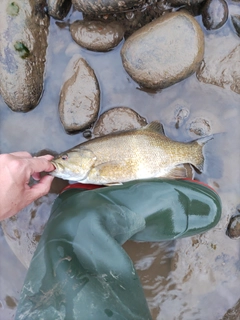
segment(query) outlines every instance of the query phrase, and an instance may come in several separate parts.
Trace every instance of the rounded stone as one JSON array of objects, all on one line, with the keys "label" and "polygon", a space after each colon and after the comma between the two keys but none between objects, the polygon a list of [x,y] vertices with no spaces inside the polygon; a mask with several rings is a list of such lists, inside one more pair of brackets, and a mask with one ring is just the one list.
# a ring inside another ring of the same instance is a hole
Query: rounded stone
[{"label": "rounded stone", "polygon": [[115,107],[103,113],[99,118],[95,125],[93,132],[95,136],[100,136],[108,134],[113,132],[133,129],[135,128],[139,128],[146,125],[147,123],[146,119],[142,117],[137,113],[133,110],[127,107]]},{"label": "rounded stone", "polygon": [[72,4],[71,1],[72,0],[48,0],[48,14],[54,18],[56,19],[60,19],[61,20],[65,18],[69,12]]},{"label": "rounded stone", "polygon": [[105,23],[101,21],[89,21],[80,20],[73,22],[70,26],[70,30],[72,37],[76,43],[85,48],[94,51],[98,51],[102,52],[111,50],[118,45],[123,38],[124,34],[124,30],[123,26],[119,23],[115,21]]},{"label": "rounded stone", "polygon": [[202,9],[202,20],[205,27],[209,30],[213,30],[218,29],[223,26],[226,22],[228,18],[228,6],[225,0],[207,0]]},{"label": "rounded stone", "polygon": [[67,132],[81,131],[89,127],[96,119],[99,111],[100,101],[100,94],[99,85],[97,79],[93,70],[83,58],[79,58],[73,62],[73,66],[70,67],[70,76],[63,86],[60,94],[59,111],[61,121],[64,127]]},{"label": "rounded stone", "polygon": [[240,214],[238,214],[236,215],[231,217],[231,218],[228,225],[226,234],[232,239],[239,239],[240,237]]},{"label": "rounded stone", "polygon": [[204,35],[201,28],[193,16],[184,11],[180,11],[167,14],[146,25],[131,35],[124,44],[121,51],[123,66],[132,78],[143,87],[154,89],[162,89],[170,86],[186,78],[195,72],[199,67],[204,55]]}]

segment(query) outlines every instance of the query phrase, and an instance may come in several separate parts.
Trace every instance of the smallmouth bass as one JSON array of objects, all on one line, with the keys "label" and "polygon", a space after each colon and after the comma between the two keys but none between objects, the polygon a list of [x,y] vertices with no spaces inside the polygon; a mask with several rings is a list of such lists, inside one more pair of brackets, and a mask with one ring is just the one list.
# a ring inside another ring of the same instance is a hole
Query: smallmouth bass
[{"label": "smallmouth bass", "polygon": [[203,145],[213,137],[207,137],[191,142],[185,143],[174,141],[165,136],[162,125],[159,122],[155,121],[141,128],[125,131],[121,131],[113,133],[90,140],[80,144],[62,153],[54,158],[51,162],[57,168],[51,174],[62,179],[86,183],[104,185],[113,185],[133,180],[162,177],[173,178],[184,178],[188,175],[182,164],[190,164],[200,171],[203,171],[204,157],[202,151]]}]

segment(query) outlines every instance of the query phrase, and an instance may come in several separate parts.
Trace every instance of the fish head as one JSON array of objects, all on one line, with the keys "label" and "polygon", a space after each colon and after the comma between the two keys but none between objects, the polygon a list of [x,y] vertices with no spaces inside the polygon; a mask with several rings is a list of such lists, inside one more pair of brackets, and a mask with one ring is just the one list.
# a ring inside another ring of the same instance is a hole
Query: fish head
[{"label": "fish head", "polygon": [[65,180],[78,181],[85,179],[88,173],[96,160],[96,157],[92,151],[87,149],[82,149],[73,149],[62,153],[55,157],[51,162],[56,169],[49,174],[53,175],[53,176],[61,178]]}]

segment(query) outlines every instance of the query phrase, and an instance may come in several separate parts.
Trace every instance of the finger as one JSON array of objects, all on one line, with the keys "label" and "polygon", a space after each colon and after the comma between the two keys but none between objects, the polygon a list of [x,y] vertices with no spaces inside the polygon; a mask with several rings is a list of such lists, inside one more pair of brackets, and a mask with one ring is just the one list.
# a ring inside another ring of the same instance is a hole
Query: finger
[{"label": "finger", "polygon": [[37,181],[38,181],[42,178],[41,177],[40,173],[36,172],[35,171],[32,175],[32,178]]},{"label": "finger", "polygon": [[30,153],[23,151],[19,151],[21,152],[14,152],[9,154],[12,155],[16,157],[23,158],[32,158],[32,155]]},{"label": "finger", "polygon": [[54,158],[54,156],[47,154],[49,155],[40,156],[37,158],[42,158],[47,160],[50,161]]},{"label": "finger", "polygon": [[29,192],[31,195],[32,201],[33,201],[48,193],[50,189],[52,181],[53,181],[54,177],[49,175],[47,175],[43,177],[38,183],[34,185],[30,188]]},{"label": "finger", "polygon": [[30,168],[30,171],[31,175],[35,173],[41,172],[46,171],[44,172],[49,172],[55,170],[55,168],[52,163],[44,158],[33,158],[28,160]]}]

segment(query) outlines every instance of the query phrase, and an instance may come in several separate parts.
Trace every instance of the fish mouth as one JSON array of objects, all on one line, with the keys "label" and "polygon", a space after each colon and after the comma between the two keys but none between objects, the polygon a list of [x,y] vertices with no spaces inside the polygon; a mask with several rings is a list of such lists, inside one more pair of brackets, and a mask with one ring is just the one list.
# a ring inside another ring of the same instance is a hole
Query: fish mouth
[{"label": "fish mouth", "polygon": [[57,176],[58,172],[62,171],[63,169],[63,168],[60,164],[56,163],[53,159],[52,161],[50,161],[53,166],[54,166],[54,170],[48,173],[53,176]]}]

